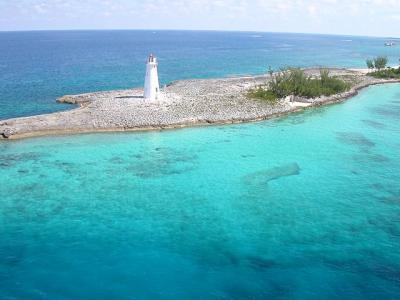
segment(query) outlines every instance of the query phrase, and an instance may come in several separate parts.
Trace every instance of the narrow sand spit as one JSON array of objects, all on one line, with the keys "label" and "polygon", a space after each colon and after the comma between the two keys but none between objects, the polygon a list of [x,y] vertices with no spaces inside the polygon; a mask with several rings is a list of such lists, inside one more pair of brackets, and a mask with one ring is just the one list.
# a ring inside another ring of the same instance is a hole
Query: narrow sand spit
[{"label": "narrow sand spit", "polygon": [[[259,100],[250,99],[246,96],[249,88],[262,84],[269,80],[268,76],[198,80],[185,80],[172,83],[163,92],[163,100],[156,103],[147,103],[142,97],[143,89],[101,92],[61,97],[58,101],[63,103],[80,104],[79,108],[62,112],[0,121],[0,139],[14,139],[55,134],[147,130],[157,130],[190,126],[246,122],[263,120],[296,111],[313,106],[339,102],[356,95],[359,90],[370,85],[393,82],[400,82],[395,80],[383,80],[367,77],[363,71],[343,69],[330,69],[331,74],[339,76],[355,84],[353,88],[345,93],[312,99],[303,99],[291,97],[282,99],[275,106]],[[319,69],[309,69],[305,72],[316,77],[319,73]]]}]

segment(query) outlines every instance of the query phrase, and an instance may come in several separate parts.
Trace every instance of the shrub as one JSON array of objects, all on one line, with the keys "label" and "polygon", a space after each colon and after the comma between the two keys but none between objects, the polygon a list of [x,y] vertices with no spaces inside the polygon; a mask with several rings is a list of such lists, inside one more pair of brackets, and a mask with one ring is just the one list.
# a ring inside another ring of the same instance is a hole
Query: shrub
[{"label": "shrub", "polygon": [[400,67],[396,69],[392,68],[390,68],[369,73],[368,75],[369,75],[376,78],[387,79],[400,79]]},{"label": "shrub", "polygon": [[388,62],[388,61],[387,57],[380,56],[380,57],[375,58],[374,61],[374,65],[377,70],[378,68],[378,71],[385,68]]},{"label": "shrub", "polygon": [[265,100],[270,103],[273,104],[277,101],[277,98],[275,94],[271,91],[262,86],[259,86],[255,88],[250,90],[248,94],[249,97],[262,100]]},{"label": "shrub", "polygon": [[323,95],[327,96],[338,93],[344,92],[350,88],[350,84],[338,78],[332,77],[329,74],[329,70],[323,69],[320,70],[320,77],[316,79],[306,75],[303,70],[296,68],[290,68],[292,69],[282,70],[281,72],[274,74],[268,84],[264,86],[259,86],[249,91],[249,96],[253,98],[262,99],[269,101],[275,101],[279,98],[283,98],[292,95],[308,98],[315,98]]},{"label": "shrub", "polygon": [[374,69],[375,67],[374,61],[370,59],[367,59],[366,62],[368,69]]}]

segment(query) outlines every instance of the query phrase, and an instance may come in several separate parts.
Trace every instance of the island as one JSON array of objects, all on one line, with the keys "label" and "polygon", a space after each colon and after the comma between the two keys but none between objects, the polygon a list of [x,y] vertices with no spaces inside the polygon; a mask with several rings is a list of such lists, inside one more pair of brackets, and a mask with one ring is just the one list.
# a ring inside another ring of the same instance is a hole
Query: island
[{"label": "island", "polygon": [[[400,82],[397,78],[386,79],[369,76],[368,70],[360,69],[350,69],[328,68],[329,73],[333,76],[351,84],[347,90],[341,93],[313,98],[307,98],[292,96],[282,98],[273,103],[249,97],[250,90],[268,83],[274,75],[272,73],[260,76],[252,76],[233,78],[184,80],[173,82],[160,91],[161,97],[156,101],[145,101],[143,88],[98,92],[76,95],[69,95],[58,98],[58,102],[80,105],[78,107],[67,111],[0,121],[0,139],[15,139],[38,136],[83,133],[158,130],[215,124],[228,124],[263,120],[294,112],[310,107],[335,103],[345,100],[357,94],[359,90],[371,85],[387,83]],[[317,78],[320,74],[320,68],[303,69],[305,74]]]}]

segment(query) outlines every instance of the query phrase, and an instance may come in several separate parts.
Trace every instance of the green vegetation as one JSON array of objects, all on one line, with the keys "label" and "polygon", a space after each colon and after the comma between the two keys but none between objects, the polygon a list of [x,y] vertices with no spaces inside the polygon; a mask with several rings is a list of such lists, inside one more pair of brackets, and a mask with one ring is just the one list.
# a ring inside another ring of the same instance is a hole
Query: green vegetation
[{"label": "green vegetation", "polygon": [[264,100],[271,103],[272,104],[276,102],[278,98],[274,93],[263,86],[259,86],[253,89],[252,89],[248,92],[248,96],[251,98],[259,99]]},{"label": "green vegetation", "polygon": [[386,68],[388,61],[387,57],[381,56],[374,58],[373,60],[369,59],[366,60],[366,62],[368,69],[373,70],[371,69],[376,69],[379,71]]},{"label": "green vegetation", "polygon": [[368,75],[376,78],[387,79],[400,79],[400,67],[396,69],[394,68],[387,67],[388,59],[385,57],[377,57],[372,60],[370,59],[366,60],[367,67],[371,70],[368,74]]},{"label": "green vegetation", "polygon": [[387,57],[378,57],[374,59],[374,64],[376,69],[378,69],[378,71],[383,69],[387,67],[386,66],[388,62],[388,61]]},{"label": "green vegetation", "polygon": [[328,70],[321,69],[319,78],[314,78],[305,74],[303,70],[296,68],[291,68],[272,75],[271,80],[265,85],[254,88],[249,91],[249,97],[264,100],[273,103],[282,98],[292,95],[307,98],[314,98],[322,96],[327,96],[343,92],[350,88],[350,84],[336,77],[331,77]]},{"label": "green vegetation", "polygon": [[368,69],[371,70],[375,68],[375,65],[373,60],[369,59],[367,59],[366,62]]},{"label": "green vegetation", "polygon": [[376,78],[385,79],[400,79],[400,67],[396,69],[394,68],[389,68],[382,70],[380,70],[373,72],[368,73],[368,75]]}]

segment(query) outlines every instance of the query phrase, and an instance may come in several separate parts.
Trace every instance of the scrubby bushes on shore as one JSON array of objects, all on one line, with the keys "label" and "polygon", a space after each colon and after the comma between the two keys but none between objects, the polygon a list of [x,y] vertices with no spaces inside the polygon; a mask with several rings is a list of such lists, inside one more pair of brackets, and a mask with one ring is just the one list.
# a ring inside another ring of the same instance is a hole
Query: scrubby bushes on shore
[{"label": "scrubby bushes on shore", "polygon": [[400,79],[400,67],[396,69],[394,68],[389,68],[382,70],[377,71],[368,73],[368,75],[376,78],[385,79]]},{"label": "scrubby bushes on shore", "polygon": [[376,78],[387,79],[400,79],[400,67],[396,68],[398,69],[392,68],[386,68],[388,61],[387,57],[384,57],[380,56],[382,57],[377,57],[372,60],[367,58],[366,62],[368,69],[371,70],[368,74],[368,75]]},{"label": "scrubby bushes on shore", "polygon": [[368,69],[375,69],[379,71],[386,68],[388,61],[387,57],[382,56],[378,56],[372,60],[371,59],[367,59],[366,62]]},{"label": "scrubby bushes on shore", "polygon": [[330,77],[329,70],[321,69],[319,78],[314,78],[305,74],[303,70],[296,68],[291,68],[272,75],[271,79],[265,86],[259,86],[249,91],[249,97],[259,99],[265,100],[272,103],[277,101],[278,99],[293,95],[306,98],[314,98],[322,96],[328,96],[346,91],[350,88],[350,84],[336,77]]}]

